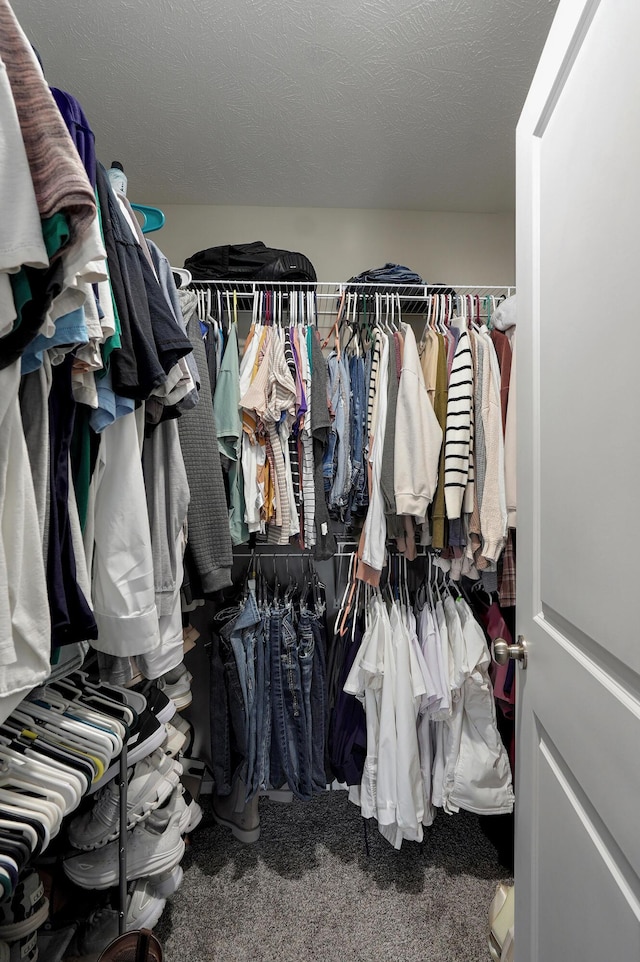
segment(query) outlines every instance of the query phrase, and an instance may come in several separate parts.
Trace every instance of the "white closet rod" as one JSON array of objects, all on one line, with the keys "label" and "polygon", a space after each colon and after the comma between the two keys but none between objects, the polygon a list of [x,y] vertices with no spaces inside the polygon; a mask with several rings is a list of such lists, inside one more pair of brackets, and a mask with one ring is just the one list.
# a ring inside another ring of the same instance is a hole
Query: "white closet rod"
[{"label": "white closet rod", "polygon": [[340,296],[344,292],[364,294],[378,292],[397,293],[401,290],[400,298],[417,299],[450,292],[470,294],[476,293],[482,296],[489,296],[493,294],[505,294],[509,296],[515,292],[515,285],[467,285],[455,284],[437,285],[381,284],[374,282],[349,282],[265,281],[245,281],[229,279],[206,280],[193,278],[191,284],[195,287],[208,285],[226,292],[248,295],[261,292],[275,290],[286,292],[293,290],[310,291],[323,298]]},{"label": "white closet rod", "polygon": [[[324,303],[317,306],[317,315],[336,315],[337,303],[343,293],[372,296],[376,293],[384,295],[388,293],[397,295],[401,302],[412,302],[411,314],[421,314],[416,302],[423,301],[425,313],[434,298],[453,292],[457,295],[477,295],[481,298],[509,296],[515,292],[515,285],[467,285],[453,284],[441,285],[381,284],[374,282],[332,282],[244,281],[229,279],[206,280],[193,279],[190,286],[196,290],[210,289],[212,293],[248,298],[267,292],[276,292],[286,299],[289,294],[308,293],[315,295],[316,301],[331,301],[331,305]],[[238,309],[247,310],[244,306],[238,305]]]}]

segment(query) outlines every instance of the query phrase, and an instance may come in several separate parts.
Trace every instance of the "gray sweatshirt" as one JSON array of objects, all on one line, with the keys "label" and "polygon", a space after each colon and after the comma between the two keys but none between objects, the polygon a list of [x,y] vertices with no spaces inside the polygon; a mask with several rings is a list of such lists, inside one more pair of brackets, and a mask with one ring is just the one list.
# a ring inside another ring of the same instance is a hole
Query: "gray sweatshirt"
[{"label": "gray sweatshirt", "polygon": [[194,292],[179,290],[178,294],[187,329],[187,334],[193,346],[193,356],[199,373],[200,401],[196,407],[183,413],[178,422],[180,440],[191,497],[188,513],[188,540],[194,563],[206,594],[231,585],[231,569],[233,561],[228,512],[223,480],[205,348],[196,311],[197,298]]}]

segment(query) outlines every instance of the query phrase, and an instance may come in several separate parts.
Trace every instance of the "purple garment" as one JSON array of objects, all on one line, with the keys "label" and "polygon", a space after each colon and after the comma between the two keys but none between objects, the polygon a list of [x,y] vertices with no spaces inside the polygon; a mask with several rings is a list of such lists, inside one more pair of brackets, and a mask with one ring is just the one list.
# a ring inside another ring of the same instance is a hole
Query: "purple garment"
[{"label": "purple garment", "polygon": [[308,409],[305,390],[305,383],[302,378],[300,360],[292,328],[290,330],[290,340],[292,352],[294,358],[297,393],[299,394],[300,400],[296,416],[296,434],[298,429],[300,421]]},{"label": "purple garment", "polygon": [[95,136],[77,99],[70,94],[55,87],[51,87],[51,92],[55,100],[84,166],[91,184],[94,189],[96,185],[96,171]]}]

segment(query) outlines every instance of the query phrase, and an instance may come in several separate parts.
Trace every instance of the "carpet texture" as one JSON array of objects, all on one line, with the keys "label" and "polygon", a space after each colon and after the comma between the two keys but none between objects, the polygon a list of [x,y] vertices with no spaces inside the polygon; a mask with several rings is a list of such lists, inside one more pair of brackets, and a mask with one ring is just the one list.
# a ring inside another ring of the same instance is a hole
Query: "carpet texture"
[{"label": "carpet texture", "polygon": [[245,846],[212,820],[208,798],[200,799],[206,816],[192,837],[184,862],[184,884],[169,903],[155,933],[163,944],[165,962],[316,962],[487,962],[490,957],[486,942],[488,909],[498,880],[507,878],[492,846],[479,829],[477,817],[464,813],[454,816],[439,814],[422,844],[404,842],[399,854],[381,837],[374,821],[367,823],[368,855],[366,851],[363,820],[344,792],[330,792],[310,802],[284,805],[263,798],[260,802],[261,838],[257,844]]}]

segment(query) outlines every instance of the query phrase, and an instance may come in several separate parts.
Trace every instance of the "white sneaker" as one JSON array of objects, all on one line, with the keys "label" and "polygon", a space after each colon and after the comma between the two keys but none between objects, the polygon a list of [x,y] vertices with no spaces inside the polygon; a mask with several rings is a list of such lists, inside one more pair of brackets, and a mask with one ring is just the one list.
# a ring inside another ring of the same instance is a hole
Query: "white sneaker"
[{"label": "white sneaker", "polygon": [[159,896],[150,879],[140,878],[134,883],[129,896],[126,918],[126,924],[127,930],[138,929],[153,929],[158,922],[166,905],[166,899]]},{"label": "white sneaker", "polygon": [[[106,907],[92,912],[77,939],[76,949],[82,959],[96,959],[100,954],[118,935],[118,925],[119,915],[116,909]],[[142,928],[153,929],[159,920],[166,904],[166,899],[161,897],[152,889],[149,880],[141,879],[134,882],[130,887],[127,901],[126,924],[126,931],[138,930]]]},{"label": "white sneaker", "polygon": [[189,734],[177,727],[171,722],[165,724],[167,739],[163,749],[170,757],[175,757],[183,751],[189,740]]},{"label": "white sneaker", "polygon": [[[128,770],[127,806],[128,816],[127,828],[131,829],[167,800],[179,782],[182,766],[165,755],[161,748]],[[74,819],[69,826],[69,841],[76,848],[87,851],[102,847],[119,836],[119,794],[118,779],[114,779],[97,794],[93,809]]]},{"label": "white sneaker", "polygon": [[161,676],[157,681],[158,686],[174,703],[178,711],[182,711],[192,703],[192,696],[191,687],[192,675],[182,663],[178,668],[172,670],[165,675]]},{"label": "white sneaker", "polygon": [[189,807],[184,798],[184,788],[180,783],[165,804],[154,811],[149,817],[149,823],[153,825],[155,829],[161,831],[173,818],[177,818],[181,836],[186,833],[192,817],[190,812]]},{"label": "white sneaker", "polygon": [[149,880],[150,884],[157,895],[161,898],[167,899],[179,890],[183,880],[184,874],[182,866],[178,864],[172,869],[155,876]]},{"label": "white sneaker", "polygon": [[[137,825],[129,836],[127,846],[127,881],[166,872],[180,862],[186,849],[180,831],[181,813],[177,810],[162,829],[153,823],[154,813],[144,822]],[[117,839],[99,850],[80,854],[64,861],[64,873],[74,882],[84,889],[105,889],[117,884],[119,875],[119,843]]]},{"label": "white sneaker", "polygon": [[170,819],[177,813],[179,817],[180,830],[183,835],[191,832],[201,823],[203,816],[203,810],[187,790],[180,784],[165,804],[154,811],[150,817],[158,829],[167,824]]},{"label": "white sneaker", "polygon": [[191,793],[185,787],[184,791],[183,798],[189,814],[189,821],[185,830],[185,834],[189,834],[197,828],[201,822],[203,817],[203,810],[196,800],[192,797]]}]

